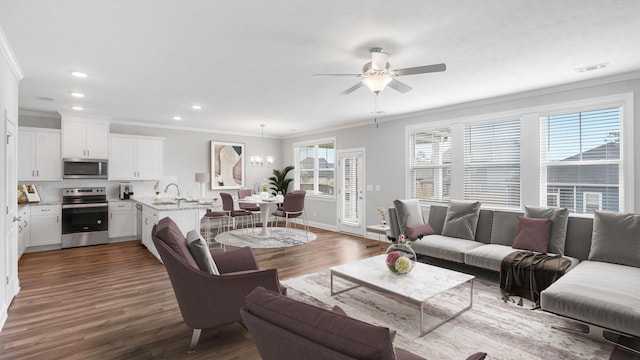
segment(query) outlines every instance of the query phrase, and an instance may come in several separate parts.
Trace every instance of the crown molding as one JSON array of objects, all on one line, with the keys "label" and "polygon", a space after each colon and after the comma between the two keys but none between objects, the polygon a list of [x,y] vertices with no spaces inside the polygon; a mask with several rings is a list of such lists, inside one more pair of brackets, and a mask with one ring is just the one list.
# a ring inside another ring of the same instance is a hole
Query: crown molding
[{"label": "crown molding", "polygon": [[10,68],[16,77],[18,82],[24,78],[24,74],[14,54],[4,33],[0,26],[0,51],[4,56]]},{"label": "crown molding", "polygon": [[[199,132],[239,136],[252,137],[260,138],[262,136],[259,134],[255,134],[257,135],[247,133],[226,131],[211,129],[195,127],[172,125],[165,124],[151,123],[140,121],[127,120],[114,118],[109,122],[112,124],[116,124],[121,125],[142,127],[157,128],[186,131]],[[281,139],[282,137],[264,135],[264,138]]]}]

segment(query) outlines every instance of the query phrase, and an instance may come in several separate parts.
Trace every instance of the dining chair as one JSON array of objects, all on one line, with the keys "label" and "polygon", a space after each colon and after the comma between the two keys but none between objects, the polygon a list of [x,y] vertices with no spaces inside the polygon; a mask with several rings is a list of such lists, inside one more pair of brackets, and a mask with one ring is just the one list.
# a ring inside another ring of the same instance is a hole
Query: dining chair
[{"label": "dining chair", "polygon": [[[257,204],[243,203],[239,203],[239,208],[243,210],[246,210],[252,212],[253,216],[254,216],[252,220],[255,223],[257,219],[260,219],[260,214],[261,210],[259,206]],[[253,190],[247,189],[239,189],[238,192],[238,198],[241,199],[248,197],[251,197],[253,194]]]},{"label": "dining chair", "polygon": [[308,240],[308,227],[305,213],[304,212],[304,205],[306,192],[293,192],[285,195],[282,208],[272,213],[274,219],[272,222],[272,226],[277,226],[278,222],[278,218],[284,218],[285,222],[285,228],[290,229],[291,225],[291,220],[300,217],[302,218],[305,231]]},{"label": "dining chair", "polygon": [[[253,213],[249,211],[241,209],[235,209],[233,198],[231,194],[223,192],[221,192],[220,196],[222,200],[223,211],[228,215],[233,222],[234,229],[236,224],[236,219],[242,220],[243,224],[247,220],[253,219]],[[253,221],[251,221],[252,227],[254,227]],[[246,227],[241,225],[243,229]]]}]

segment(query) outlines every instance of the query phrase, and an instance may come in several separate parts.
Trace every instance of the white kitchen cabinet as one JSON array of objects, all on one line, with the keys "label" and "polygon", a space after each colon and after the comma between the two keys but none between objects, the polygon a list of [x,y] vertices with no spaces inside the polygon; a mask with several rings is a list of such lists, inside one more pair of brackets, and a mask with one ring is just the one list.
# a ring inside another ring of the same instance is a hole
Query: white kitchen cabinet
[{"label": "white kitchen cabinet", "polygon": [[185,237],[188,232],[195,229],[199,229],[200,217],[201,213],[199,209],[171,210],[156,210],[144,205],[143,206],[142,242],[147,248],[157,259],[161,261],[160,257],[152,241],[151,232],[154,224],[157,224],[159,220],[166,217],[170,217],[177,225]]},{"label": "white kitchen cabinet", "polygon": [[163,145],[163,138],[151,137],[133,136],[118,134],[112,134],[110,139],[109,172],[109,180],[156,180],[162,177]]},{"label": "white kitchen cabinet", "polygon": [[61,224],[61,205],[30,205],[30,218],[31,222],[30,227],[30,247],[36,246],[61,244],[61,233],[62,229]]},{"label": "white kitchen cabinet", "polygon": [[109,225],[108,230],[109,234],[109,238],[132,237],[136,235],[136,228],[134,222],[133,202],[127,201],[118,201],[114,202],[109,202]]},{"label": "white kitchen cabinet", "polygon": [[19,128],[18,137],[18,179],[21,181],[33,180],[42,181],[57,181],[61,179],[61,138],[60,131],[56,129],[24,128]]},{"label": "white kitchen cabinet", "polygon": [[64,158],[78,158],[101,159],[107,159],[109,154],[108,152],[109,134],[109,123],[105,122],[83,121],[79,119],[70,119],[63,117],[62,126],[62,154]]},{"label": "white kitchen cabinet", "polygon": [[158,215],[158,211],[147,206],[143,206],[142,213],[142,243],[157,259],[161,261],[160,257],[153,243],[152,238],[152,229],[154,225],[158,223],[159,220]]},{"label": "white kitchen cabinet", "polygon": [[18,212],[19,220],[18,224],[19,250],[18,257],[22,256],[26,248],[30,246],[30,207],[27,205],[20,207]]}]

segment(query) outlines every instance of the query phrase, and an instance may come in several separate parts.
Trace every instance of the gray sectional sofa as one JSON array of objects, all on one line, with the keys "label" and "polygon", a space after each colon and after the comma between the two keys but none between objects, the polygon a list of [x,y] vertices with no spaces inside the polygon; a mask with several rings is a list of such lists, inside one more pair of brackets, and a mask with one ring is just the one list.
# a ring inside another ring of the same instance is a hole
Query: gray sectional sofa
[{"label": "gray sectional sofa", "polygon": [[[541,293],[540,305],[543,310],[576,320],[588,326],[589,335],[611,341],[605,336],[608,331],[627,336],[640,337],[640,267],[624,265],[608,262],[588,260],[590,256],[593,224],[593,218],[569,216],[568,220],[564,250],[564,257],[570,259],[572,264],[567,273],[548,288]],[[524,214],[516,212],[480,209],[474,241],[440,235],[443,231],[448,206],[430,206],[427,222],[436,234],[426,236],[413,242],[413,247],[417,254],[499,272],[502,259],[507,255],[518,250],[511,247],[516,233],[517,219]],[[398,221],[395,209],[390,209],[390,222]],[[637,247],[628,251],[638,251],[640,247],[640,238]]]}]

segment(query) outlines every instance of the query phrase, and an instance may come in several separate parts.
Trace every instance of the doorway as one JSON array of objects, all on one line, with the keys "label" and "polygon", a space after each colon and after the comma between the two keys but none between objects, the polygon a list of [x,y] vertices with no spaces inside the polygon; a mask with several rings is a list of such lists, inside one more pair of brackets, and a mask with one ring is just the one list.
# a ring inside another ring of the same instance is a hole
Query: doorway
[{"label": "doorway", "polygon": [[343,232],[361,236],[364,236],[366,227],[364,221],[366,217],[364,213],[365,206],[364,185],[364,172],[365,148],[338,150],[338,230]]}]

